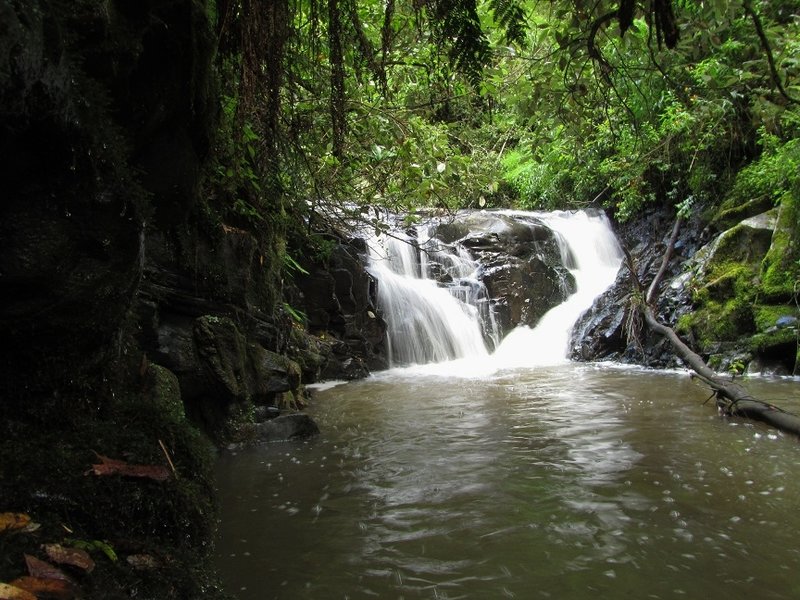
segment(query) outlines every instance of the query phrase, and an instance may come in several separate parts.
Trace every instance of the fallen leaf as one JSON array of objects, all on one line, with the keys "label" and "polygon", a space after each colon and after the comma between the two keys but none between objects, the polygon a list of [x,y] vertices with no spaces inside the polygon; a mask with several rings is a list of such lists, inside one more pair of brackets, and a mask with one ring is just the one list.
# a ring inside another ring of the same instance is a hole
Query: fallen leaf
[{"label": "fallen leaf", "polygon": [[12,581],[12,585],[33,595],[37,598],[43,599],[60,600],[71,600],[76,597],[77,591],[75,585],[65,580],[41,578],[29,576],[25,576]]},{"label": "fallen leaf", "polygon": [[0,583],[0,600],[37,600],[36,596],[29,592],[15,586],[4,583]]},{"label": "fallen leaf", "polygon": [[56,563],[69,565],[81,569],[89,574],[94,569],[95,563],[86,550],[78,548],[65,547],[59,544],[44,544],[42,547],[50,559]]},{"label": "fallen leaf", "polygon": [[31,523],[31,518],[25,513],[5,512],[0,514],[0,532],[11,530],[23,529]]},{"label": "fallen leaf", "polygon": [[151,555],[145,554],[135,554],[127,557],[126,561],[135,569],[140,570],[149,570],[159,568],[161,565],[160,561]]},{"label": "fallen leaf", "polygon": [[101,463],[92,465],[91,472],[98,476],[102,476],[119,475],[133,477],[146,478],[158,481],[164,481],[170,478],[171,474],[170,470],[166,467],[162,465],[138,465],[130,464],[124,461],[107,457],[97,454],[97,456]]},{"label": "fallen leaf", "polygon": [[52,565],[47,562],[30,555],[26,554],[24,556],[29,574],[35,578],[62,580],[72,583],[71,578],[65,573],[58,568]]}]

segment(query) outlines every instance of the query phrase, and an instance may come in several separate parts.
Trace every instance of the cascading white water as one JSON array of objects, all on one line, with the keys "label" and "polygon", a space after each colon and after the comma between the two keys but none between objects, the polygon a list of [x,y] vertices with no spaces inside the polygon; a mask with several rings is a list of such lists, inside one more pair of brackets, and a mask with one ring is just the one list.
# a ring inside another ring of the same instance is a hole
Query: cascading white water
[{"label": "cascading white water", "polygon": [[[424,235],[422,242],[429,247],[420,251],[415,241],[396,236],[370,240],[370,270],[378,281],[378,302],[383,310],[387,324],[387,353],[391,365],[436,363],[461,358],[487,356],[477,306],[457,297],[428,277],[427,254],[440,252]],[[451,254],[448,261],[449,276],[462,280],[473,279],[477,264],[459,260]]]},{"label": "cascading white water", "polygon": [[614,281],[623,257],[621,249],[604,215],[590,215],[583,211],[544,213],[536,215],[557,234],[563,263],[569,265],[576,282],[576,291],[561,304],[553,308],[542,317],[535,328],[519,327],[507,335],[493,356],[496,364],[505,367],[514,367],[552,365],[567,361],[569,338],[573,325],[584,311],[590,308],[595,298],[606,290]]},{"label": "cascading white water", "polygon": [[[612,284],[622,260],[622,252],[604,215],[576,212],[536,213],[506,212],[508,216],[537,217],[557,234],[563,263],[574,275],[577,290],[567,300],[544,315],[535,328],[518,327],[500,342],[485,288],[478,278],[480,267],[463,248],[444,248],[423,229],[416,240],[385,236],[370,241],[371,271],[378,281],[378,301],[387,323],[388,358],[392,366],[456,361],[462,373],[475,374],[498,369],[556,364],[565,361],[570,331],[580,314],[591,306],[592,300]],[[445,278],[454,282],[448,287],[441,287],[431,275],[432,265],[445,270]],[[490,355],[485,342],[497,349]]]}]

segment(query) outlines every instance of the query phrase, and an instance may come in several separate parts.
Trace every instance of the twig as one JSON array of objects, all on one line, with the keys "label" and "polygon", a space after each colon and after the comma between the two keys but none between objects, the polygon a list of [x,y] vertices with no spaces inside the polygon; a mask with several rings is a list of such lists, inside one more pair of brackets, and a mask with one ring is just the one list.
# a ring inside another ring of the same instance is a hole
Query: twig
[{"label": "twig", "polygon": [[767,59],[772,80],[779,92],[788,102],[796,104],[800,103],[800,100],[790,96],[784,87],[777,70],[770,45],[759,16],[754,9],[750,0],[743,0],[743,7],[746,14],[752,19],[758,36]]},{"label": "twig", "polygon": [[170,457],[169,453],[162,440],[159,438],[158,442],[175,477],[177,478],[177,472],[175,467]]}]

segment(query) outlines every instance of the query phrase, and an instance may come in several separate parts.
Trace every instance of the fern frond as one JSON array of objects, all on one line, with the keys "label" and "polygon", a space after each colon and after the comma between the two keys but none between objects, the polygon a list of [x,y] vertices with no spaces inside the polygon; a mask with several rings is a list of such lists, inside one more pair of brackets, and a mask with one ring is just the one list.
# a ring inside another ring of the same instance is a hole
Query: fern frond
[{"label": "fern frond", "polygon": [[521,47],[525,47],[527,43],[527,34],[528,26],[526,14],[523,4],[520,0],[489,0],[489,6],[492,12],[495,23],[504,30],[504,41],[509,45],[513,44]]},{"label": "fern frond", "polygon": [[489,45],[484,32],[481,27],[476,5],[476,0],[431,0],[432,13],[440,44],[447,46],[450,58],[454,65],[474,83],[480,79],[483,69],[489,57]]}]

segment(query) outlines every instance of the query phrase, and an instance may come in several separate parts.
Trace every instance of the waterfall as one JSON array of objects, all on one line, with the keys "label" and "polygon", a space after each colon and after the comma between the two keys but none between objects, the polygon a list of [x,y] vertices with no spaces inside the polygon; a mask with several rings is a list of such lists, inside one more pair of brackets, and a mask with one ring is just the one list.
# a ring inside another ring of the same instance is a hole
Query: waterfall
[{"label": "waterfall", "polygon": [[501,340],[488,292],[481,280],[482,266],[459,244],[444,244],[430,235],[428,227],[420,227],[415,237],[400,233],[370,239],[370,271],[378,281],[378,302],[387,323],[387,354],[391,366],[460,362],[467,373],[505,368],[528,367],[565,362],[570,332],[581,313],[590,307],[594,299],[612,284],[623,258],[620,248],[604,215],[583,212],[528,213],[509,211],[501,214],[519,218],[521,222],[534,217],[555,232],[563,265],[574,275],[576,291],[563,302],[546,313],[534,328],[518,327]]},{"label": "waterfall", "polygon": [[561,304],[548,311],[534,328],[520,327],[511,332],[502,342],[493,357],[496,363],[505,367],[541,366],[566,362],[570,334],[573,326],[582,313],[591,306],[595,298],[605,291],[614,282],[623,258],[622,250],[604,215],[590,215],[583,211],[546,213],[537,215],[557,234],[563,261],[575,278],[577,290]]},{"label": "waterfall", "polygon": [[[478,302],[484,298],[488,306],[488,295],[477,292],[469,294],[470,285],[481,287],[475,276],[479,266],[467,256],[444,252],[435,241],[427,237],[427,232],[424,228],[416,240],[400,235],[380,239],[374,238],[370,241],[370,271],[378,281],[378,303],[384,313],[387,324],[387,352],[390,365],[437,363],[455,359],[488,356],[482,333],[482,323]],[[430,275],[431,255],[440,256],[447,272],[443,274],[456,282],[453,286],[441,287]]]}]

